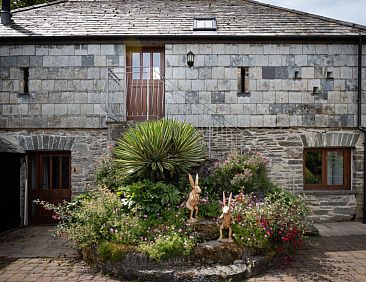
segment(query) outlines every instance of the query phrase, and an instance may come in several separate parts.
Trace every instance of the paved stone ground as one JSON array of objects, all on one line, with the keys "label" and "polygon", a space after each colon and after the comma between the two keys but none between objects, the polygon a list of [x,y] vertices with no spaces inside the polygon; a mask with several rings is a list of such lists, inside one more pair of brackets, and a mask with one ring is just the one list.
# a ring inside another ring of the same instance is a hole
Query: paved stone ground
[{"label": "paved stone ground", "polygon": [[294,262],[283,261],[282,265],[270,269],[258,277],[250,279],[249,282],[260,281],[366,281],[366,225],[359,222],[346,222],[344,223],[335,223],[315,224],[320,233],[321,237],[307,239],[305,246],[295,257]]},{"label": "paved stone ground", "polygon": [[[294,262],[284,261],[278,266],[270,269],[258,277],[250,279],[249,282],[260,281],[366,281],[366,225],[356,222],[340,223],[318,224],[316,226],[319,230],[322,237],[308,239],[304,248],[296,256]],[[39,282],[46,281],[122,281],[115,278],[111,278],[95,272],[82,261],[71,244],[61,239],[51,237],[49,232],[53,227],[40,226],[21,229],[0,237],[0,281],[35,281]]]},{"label": "paved stone ground", "polygon": [[51,226],[31,226],[31,227],[14,231],[0,237],[0,281],[35,281],[39,282],[52,281],[121,281],[98,273],[94,273],[92,269],[81,260],[78,253],[71,243],[62,239],[51,236],[51,232],[55,228]]}]

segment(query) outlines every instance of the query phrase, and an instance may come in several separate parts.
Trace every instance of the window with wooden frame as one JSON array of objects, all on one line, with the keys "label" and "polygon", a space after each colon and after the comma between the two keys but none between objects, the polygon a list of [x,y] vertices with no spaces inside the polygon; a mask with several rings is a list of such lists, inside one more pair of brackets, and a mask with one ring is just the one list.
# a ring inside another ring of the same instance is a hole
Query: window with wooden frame
[{"label": "window with wooden frame", "polygon": [[351,189],[351,148],[309,148],[304,150],[304,189],[311,190],[347,190]]}]

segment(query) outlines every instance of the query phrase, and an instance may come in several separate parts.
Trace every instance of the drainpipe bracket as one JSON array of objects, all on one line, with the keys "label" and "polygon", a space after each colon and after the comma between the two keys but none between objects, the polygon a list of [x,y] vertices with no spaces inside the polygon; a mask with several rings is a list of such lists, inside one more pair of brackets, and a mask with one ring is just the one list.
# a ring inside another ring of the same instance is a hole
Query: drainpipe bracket
[{"label": "drainpipe bracket", "polygon": [[11,12],[3,10],[1,12],[1,24],[6,25],[8,25],[12,23],[11,16],[12,18],[12,16]]}]

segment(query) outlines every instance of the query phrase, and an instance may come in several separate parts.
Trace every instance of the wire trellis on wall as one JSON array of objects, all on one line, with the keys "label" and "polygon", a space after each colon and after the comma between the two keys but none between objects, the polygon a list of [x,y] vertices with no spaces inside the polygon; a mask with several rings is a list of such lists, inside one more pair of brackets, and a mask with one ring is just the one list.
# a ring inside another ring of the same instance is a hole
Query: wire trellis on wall
[{"label": "wire trellis on wall", "polygon": [[[207,154],[208,158],[224,158],[229,153],[233,151],[244,152],[260,151],[264,154],[269,153],[261,145],[256,142],[256,138],[249,131],[234,125],[223,115],[218,114],[216,107],[200,102],[199,98],[191,92],[187,91],[172,81],[166,78],[159,73],[153,73],[154,78],[159,78],[156,84],[163,84],[165,92],[172,94],[173,99],[184,101],[189,100],[202,108],[202,112],[209,116],[207,126],[199,126],[190,120],[189,115],[185,115],[184,112],[178,115],[176,113],[172,114],[165,112],[164,118],[172,118],[194,124],[202,132],[207,148]],[[128,95],[129,83],[131,83],[128,78],[132,73],[127,71],[126,67],[120,67],[116,68],[108,68],[104,89],[103,97],[103,108],[106,113],[107,120],[120,121],[126,121]],[[156,99],[156,94],[152,90],[152,86],[140,82],[139,87],[142,89],[134,89],[136,95],[142,95],[131,103],[146,103],[142,108],[149,110],[154,96]],[[155,114],[149,114],[142,116],[140,120],[153,120],[161,118]],[[134,107],[141,107],[140,105],[128,105]],[[146,69],[145,72],[151,72],[151,69]],[[162,103],[166,103],[165,98]],[[130,104],[132,99],[129,99]]]}]

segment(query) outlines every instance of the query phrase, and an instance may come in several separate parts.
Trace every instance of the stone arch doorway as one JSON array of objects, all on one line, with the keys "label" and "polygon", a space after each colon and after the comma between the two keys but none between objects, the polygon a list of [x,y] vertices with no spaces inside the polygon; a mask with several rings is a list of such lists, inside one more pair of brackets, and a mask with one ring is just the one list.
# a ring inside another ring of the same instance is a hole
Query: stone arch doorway
[{"label": "stone arch doorway", "polygon": [[26,191],[27,213],[27,220],[29,224],[44,224],[55,223],[56,220],[51,212],[47,211],[39,205],[35,204],[34,200],[46,201],[55,204],[71,200],[71,153],[75,138],[70,136],[42,134],[33,134],[31,135],[20,135],[18,138],[19,145],[27,152],[27,187]]}]

